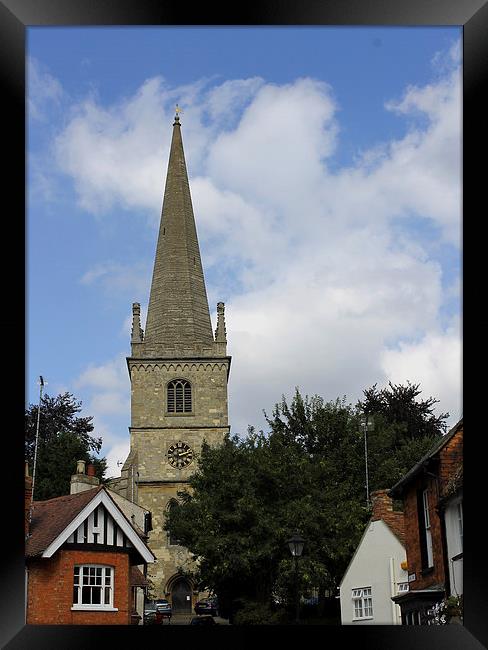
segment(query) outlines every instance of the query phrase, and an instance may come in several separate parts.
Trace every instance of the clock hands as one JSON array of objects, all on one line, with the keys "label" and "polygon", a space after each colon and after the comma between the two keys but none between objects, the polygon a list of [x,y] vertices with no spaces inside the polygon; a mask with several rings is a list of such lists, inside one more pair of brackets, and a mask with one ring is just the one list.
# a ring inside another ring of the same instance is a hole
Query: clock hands
[{"label": "clock hands", "polygon": [[193,450],[186,445],[184,447],[179,444],[171,447],[169,451],[168,458],[173,466],[177,466],[179,469],[193,461]]}]

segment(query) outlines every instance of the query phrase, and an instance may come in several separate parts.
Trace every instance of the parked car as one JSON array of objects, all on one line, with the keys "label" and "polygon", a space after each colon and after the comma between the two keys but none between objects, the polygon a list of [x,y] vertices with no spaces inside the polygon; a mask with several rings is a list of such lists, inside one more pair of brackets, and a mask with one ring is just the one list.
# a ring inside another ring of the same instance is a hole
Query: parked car
[{"label": "parked car", "polygon": [[156,616],[160,615],[159,616],[171,618],[172,614],[172,609],[171,605],[167,599],[158,599],[154,601],[155,607]]},{"label": "parked car", "polygon": [[197,601],[195,605],[194,610],[197,615],[208,614],[212,616],[216,616],[218,612],[218,603],[216,598],[208,598]]},{"label": "parked car", "polygon": [[147,601],[144,607],[144,613],[143,622],[145,625],[154,624],[156,616],[156,609],[154,601]]},{"label": "parked car", "polygon": [[218,625],[218,624],[213,617],[214,616],[208,615],[200,615],[191,619],[191,625]]}]

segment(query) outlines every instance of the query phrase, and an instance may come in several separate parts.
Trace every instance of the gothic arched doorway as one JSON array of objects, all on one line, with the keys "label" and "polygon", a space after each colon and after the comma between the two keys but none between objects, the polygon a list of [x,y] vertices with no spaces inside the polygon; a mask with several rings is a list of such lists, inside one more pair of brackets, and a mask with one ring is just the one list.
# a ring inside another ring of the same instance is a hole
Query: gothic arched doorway
[{"label": "gothic arched doorway", "polygon": [[171,587],[172,607],[173,613],[191,613],[192,607],[192,586],[186,578],[182,577],[177,577],[172,583]]}]

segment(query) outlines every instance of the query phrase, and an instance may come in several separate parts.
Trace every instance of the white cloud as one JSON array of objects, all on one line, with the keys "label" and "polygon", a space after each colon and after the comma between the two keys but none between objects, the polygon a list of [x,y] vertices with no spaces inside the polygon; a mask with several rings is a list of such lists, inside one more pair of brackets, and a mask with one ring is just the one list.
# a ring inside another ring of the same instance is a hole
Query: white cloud
[{"label": "white cloud", "polygon": [[51,75],[47,68],[39,60],[29,56],[27,68],[27,85],[28,107],[28,114],[30,118],[42,122],[47,122],[49,117],[49,112],[52,107],[58,107],[60,104],[65,94],[59,81]]},{"label": "white cloud", "polygon": [[83,371],[75,383],[76,387],[107,391],[125,389],[128,383],[127,372],[123,355],[122,354],[114,359],[105,364],[99,365],[90,364],[87,369]]},{"label": "white cloud", "polygon": [[[400,99],[392,99],[385,107],[411,123],[404,137],[378,144],[348,167],[332,172],[327,165],[339,145],[340,119],[332,89],[322,81],[303,79],[281,86],[257,78],[226,81],[219,85],[206,80],[181,88],[169,88],[162,78],[147,80],[134,96],[107,108],[92,98],[76,108],[56,143],[57,161],[73,178],[82,207],[108,219],[113,206],[146,210],[155,224],[159,218],[175,100],[186,110],[182,118],[184,144],[204,265],[214,279],[209,291],[211,298],[226,298],[227,331],[233,362],[230,380],[230,407],[233,430],[244,432],[248,423],[262,425],[261,408],[269,411],[285,392],[289,397],[297,383],[304,392],[321,394],[329,400],[345,394],[353,403],[372,383],[409,381],[420,382],[422,391],[441,399],[440,410],[456,410],[461,386],[457,363],[461,334],[440,328],[440,310],[454,289],[443,290],[442,260],[432,259],[430,245],[410,217],[433,224],[439,229],[439,241],[460,247],[460,134],[461,116],[459,70],[451,68],[424,87],[409,87]],[[129,392],[127,372],[114,362],[88,368],[80,378],[80,386],[99,391],[91,403],[102,418],[126,405]],[[105,262],[87,272],[81,281],[88,285],[102,282],[108,287],[137,285],[137,295],[149,295],[149,278],[115,262]],[[400,236],[396,227],[399,218],[406,224]],[[119,440],[113,432],[112,445]]]},{"label": "white cloud", "polygon": [[106,261],[96,264],[90,269],[85,272],[80,279],[80,283],[87,286],[94,285],[102,286],[106,291],[128,294],[134,296],[146,294],[151,280],[151,262],[149,260],[132,264],[122,263],[111,261]]},{"label": "white cloud", "polygon": [[102,437],[102,444],[101,455],[106,457],[108,462],[107,476],[120,476],[120,469],[117,465],[117,461],[125,461],[128,451],[129,441],[127,433],[130,420],[130,383],[126,365],[125,356],[122,352],[113,359],[99,365],[91,364],[86,368],[74,382],[75,387],[83,402],[84,412],[93,416],[94,431],[93,436]]},{"label": "white cloud", "polygon": [[111,446],[106,454],[107,468],[106,477],[116,478],[120,476],[122,464],[125,462],[130,450],[130,445],[128,437],[127,437],[126,441],[117,443]]},{"label": "white cloud", "polygon": [[73,114],[66,128],[57,138],[55,144],[56,158],[61,169],[73,177],[82,208],[99,215],[117,203],[126,208],[142,208],[156,210],[161,201],[161,161],[169,143],[167,134],[162,127],[164,111],[161,101],[162,79],[156,78],[144,83],[134,97],[109,109],[103,108],[97,104],[95,98],[90,98],[73,109]]},{"label": "white cloud", "polygon": [[419,342],[411,343],[400,342],[397,348],[384,350],[381,357],[382,367],[388,379],[394,383],[404,383],[408,380],[414,379],[426,392],[440,400],[435,409],[439,413],[449,411],[450,417],[448,422],[452,427],[462,416],[462,405],[460,388],[462,381],[461,371],[462,359],[461,341],[459,331],[451,329],[446,332],[428,333]]}]

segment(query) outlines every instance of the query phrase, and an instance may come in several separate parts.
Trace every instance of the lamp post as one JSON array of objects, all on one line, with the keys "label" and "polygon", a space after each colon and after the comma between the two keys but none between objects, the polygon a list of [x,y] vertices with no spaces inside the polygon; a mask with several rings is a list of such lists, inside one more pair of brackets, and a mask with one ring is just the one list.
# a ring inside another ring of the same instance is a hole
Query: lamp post
[{"label": "lamp post", "polygon": [[368,415],[363,415],[360,419],[361,425],[363,429],[364,435],[364,442],[365,464],[365,476],[366,482],[365,486],[366,490],[366,507],[369,507],[369,489],[368,466],[368,459],[367,436],[367,430],[374,430],[374,422],[369,419]]},{"label": "lamp post", "polygon": [[295,580],[295,590],[296,608],[296,612],[295,623],[299,623],[299,601],[298,578],[298,559],[302,553],[305,541],[299,534],[298,532],[295,532],[291,538],[287,542],[292,556],[294,560]]}]

